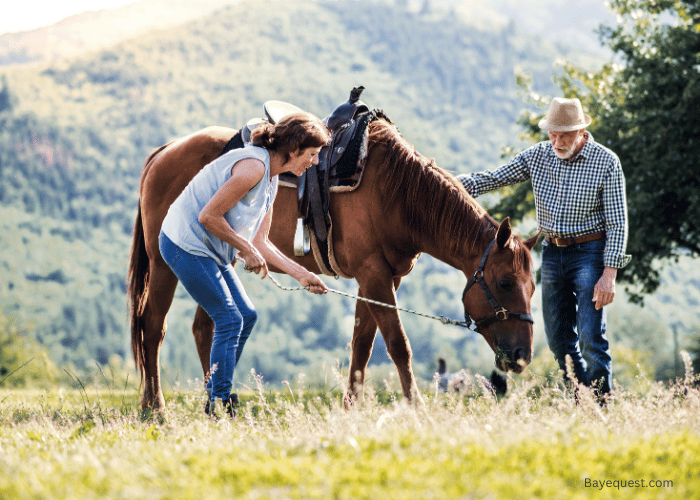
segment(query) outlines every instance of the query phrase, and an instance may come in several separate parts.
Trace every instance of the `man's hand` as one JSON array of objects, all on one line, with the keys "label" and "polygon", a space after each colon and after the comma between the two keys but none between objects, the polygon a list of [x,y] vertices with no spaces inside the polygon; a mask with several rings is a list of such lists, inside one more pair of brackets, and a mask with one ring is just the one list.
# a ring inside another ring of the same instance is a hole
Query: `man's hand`
[{"label": "man's hand", "polygon": [[615,294],[615,281],[617,273],[617,268],[605,267],[603,274],[595,286],[592,301],[596,303],[595,306],[596,310],[600,310],[603,307],[613,302]]}]

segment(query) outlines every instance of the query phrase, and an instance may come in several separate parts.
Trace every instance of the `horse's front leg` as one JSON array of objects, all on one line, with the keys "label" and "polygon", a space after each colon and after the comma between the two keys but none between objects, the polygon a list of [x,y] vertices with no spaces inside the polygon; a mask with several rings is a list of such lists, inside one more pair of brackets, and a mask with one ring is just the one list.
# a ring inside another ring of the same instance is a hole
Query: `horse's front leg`
[{"label": "horse's front leg", "polygon": [[[409,341],[406,335],[397,310],[383,306],[367,303],[368,308],[385,341],[388,354],[396,366],[402,388],[403,395],[410,400],[421,401],[412,369],[412,353]],[[370,299],[394,306],[396,305],[396,299],[395,288],[399,285],[400,278],[394,278],[387,265],[373,266],[372,272],[364,273],[365,278],[357,278],[364,296]]]}]

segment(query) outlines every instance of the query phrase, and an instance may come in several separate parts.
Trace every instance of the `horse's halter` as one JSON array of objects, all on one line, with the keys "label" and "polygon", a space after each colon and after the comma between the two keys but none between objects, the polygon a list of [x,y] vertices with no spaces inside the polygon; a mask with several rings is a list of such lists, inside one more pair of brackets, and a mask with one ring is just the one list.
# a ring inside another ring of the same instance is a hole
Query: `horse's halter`
[{"label": "horse's halter", "polygon": [[499,304],[492,294],[483,278],[485,265],[486,261],[491,250],[496,242],[495,237],[488,246],[483,256],[475,273],[464,289],[463,295],[463,299],[470,287],[476,283],[480,285],[488,301],[495,311],[494,315],[479,321],[472,320],[465,308],[465,321],[467,328],[474,322],[476,331],[486,327],[497,321],[504,321],[511,318],[529,322],[534,324],[534,320],[531,315],[523,313],[514,313],[510,312]]}]

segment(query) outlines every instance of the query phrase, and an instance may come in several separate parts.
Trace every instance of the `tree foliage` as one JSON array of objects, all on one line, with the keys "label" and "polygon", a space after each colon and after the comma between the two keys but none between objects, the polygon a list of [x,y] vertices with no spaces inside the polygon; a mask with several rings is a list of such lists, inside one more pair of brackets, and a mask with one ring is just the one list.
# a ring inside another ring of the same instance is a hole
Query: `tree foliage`
[{"label": "tree foliage", "polygon": [[[565,97],[579,97],[593,120],[590,130],[596,140],[619,155],[626,177],[630,227],[628,251],[634,258],[619,277],[633,285],[632,298],[640,302],[643,295],[655,291],[659,285],[659,263],[676,260],[680,254],[700,255],[700,178],[697,173],[700,154],[700,121],[697,114],[700,109],[700,4],[694,1],[614,0],[610,4],[618,16],[618,26],[600,28],[601,41],[609,46],[616,55],[615,60],[596,71],[587,71],[568,62],[562,62],[563,74],[554,78]],[[503,200],[496,210],[523,215],[533,208],[531,204],[522,205],[530,190],[520,188],[512,199]],[[545,138],[536,126],[541,113],[528,112],[521,116],[520,123],[525,126],[524,136],[538,140]],[[525,76],[520,83],[531,102],[544,108],[548,101],[532,91],[531,84]]]}]

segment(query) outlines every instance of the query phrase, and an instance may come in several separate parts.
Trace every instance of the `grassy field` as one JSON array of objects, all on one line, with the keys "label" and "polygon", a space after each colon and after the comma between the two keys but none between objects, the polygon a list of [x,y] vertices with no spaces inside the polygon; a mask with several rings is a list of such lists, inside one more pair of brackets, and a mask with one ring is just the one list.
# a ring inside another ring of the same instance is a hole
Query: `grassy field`
[{"label": "grassy field", "polygon": [[253,383],[249,392],[241,394],[242,407],[236,420],[207,418],[202,412],[203,396],[197,389],[177,390],[167,395],[167,407],[159,416],[141,413],[136,391],[94,386],[44,391],[4,390],[0,393],[0,499],[211,499],[215,498],[270,499],[594,499],[643,498],[696,499],[700,488],[700,394],[687,380],[671,387],[643,381],[634,392],[616,391],[614,402],[601,409],[584,389],[577,404],[558,380],[520,379],[503,399],[492,396],[478,376],[468,379],[468,388],[459,395],[439,393],[429,387],[423,395],[423,404],[409,405],[396,395],[391,380],[368,390],[362,403],[345,411],[341,392],[290,386],[287,391],[273,392]]}]

